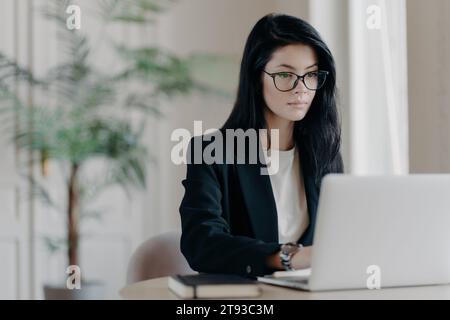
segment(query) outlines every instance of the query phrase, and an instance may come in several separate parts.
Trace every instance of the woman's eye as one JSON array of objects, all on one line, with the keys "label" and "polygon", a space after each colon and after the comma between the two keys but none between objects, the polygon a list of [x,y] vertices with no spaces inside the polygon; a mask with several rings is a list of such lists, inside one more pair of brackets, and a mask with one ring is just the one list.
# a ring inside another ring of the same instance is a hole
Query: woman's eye
[{"label": "woman's eye", "polygon": [[292,76],[290,75],[292,74],[286,73],[278,73],[277,75],[281,78],[286,79]]},{"label": "woman's eye", "polygon": [[317,72],[311,72],[307,74],[307,77],[310,78],[315,78],[319,75],[318,74]]}]

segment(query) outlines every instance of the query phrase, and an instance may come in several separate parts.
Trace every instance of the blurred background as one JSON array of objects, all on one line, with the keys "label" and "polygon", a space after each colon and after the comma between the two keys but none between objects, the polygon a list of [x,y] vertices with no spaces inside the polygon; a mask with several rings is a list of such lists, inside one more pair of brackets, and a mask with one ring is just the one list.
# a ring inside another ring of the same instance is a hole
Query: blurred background
[{"label": "blurred background", "polygon": [[305,19],[318,29],[334,54],[337,65],[340,111],[343,133],[342,151],[346,173],[362,175],[371,174],[450,173],[450,2],[446,0],[229,0],[225,1],[211,0],[0,0],[0,145],[2,152],[0,159],[0,299],[44,299],[44,286],[66,284],[68,265],[80,265],[83,280],[100,282],[105,286],[101,298],[118,299],[118,290],[125,285],[127,265],[134,250],[145,240],[164,231],[181,229],[177,210],[184,192],[181,182],[185,174],[185,166],[171,163],[171,151],[176,142],[171,141],[171,132],[179,127],[192,131],[194,119],[203,121],[203,129],[220,128],[231,110],[239,76],[239,65],[246,38],[254,24],[263,16],[272,12],[286,13]]}]

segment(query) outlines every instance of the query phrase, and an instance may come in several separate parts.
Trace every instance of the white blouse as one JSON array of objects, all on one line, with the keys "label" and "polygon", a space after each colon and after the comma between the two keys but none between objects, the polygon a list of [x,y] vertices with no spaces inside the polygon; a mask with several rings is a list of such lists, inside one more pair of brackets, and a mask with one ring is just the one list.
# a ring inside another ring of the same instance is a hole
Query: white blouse
[{"label": "white blouse", "polygon": [[[309,225],[309,218],[303,176],[300,167],[300,159],[297,147],[295,147],[290,150],[284,151],[278,151],[279,162],[277,172],[273,172],[269,167],[270,178],[277,209],[278,229],[279,243],[283,243],[292,242],[296,243]],[[266,159],[270,159],[267,154],[266,150],[264,152]],[[276,159],[274,156],[272,160]]]}]

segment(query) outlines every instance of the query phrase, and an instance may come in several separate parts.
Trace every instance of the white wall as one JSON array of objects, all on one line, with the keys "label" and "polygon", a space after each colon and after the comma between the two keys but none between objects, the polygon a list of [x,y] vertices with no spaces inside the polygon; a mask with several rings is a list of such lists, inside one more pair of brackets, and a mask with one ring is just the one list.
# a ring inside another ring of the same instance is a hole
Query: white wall
[{"label": "white wall", "polygon": [[450,0],[433,0],[427,1],[407,0],[408,36],[409,102],[410,144],[411,173],[450,173],[450,31]]},{"label": "white wall", "polygon": [[[33,252],[31,248],[32,240],[31,217],[25,191],[27,186],[18,176],[18,162],[26,162],[26,157],[18,153],[12,145],[8,143],[6,135],[2,128],[0,139],[0,146],[3,152],[0,158],[0,277],[0,299],[32,298],[33,279],[31,272],[33,264]],[[17,36],[27,31],[29,18],[26,9],[27,3],[20,1],[6,0],[1,2],[0,19],[2,26],[0,30],[0,50],[5,54],[15,57],[24,65],[28,65],[29,61],[26,49],[28,39]],[[17,87],[17,93],[26,97],[28,92],[26,87]],[[26,23],[18,23],[19,19]],[[7,124],[3,121],[2,125]]]}]

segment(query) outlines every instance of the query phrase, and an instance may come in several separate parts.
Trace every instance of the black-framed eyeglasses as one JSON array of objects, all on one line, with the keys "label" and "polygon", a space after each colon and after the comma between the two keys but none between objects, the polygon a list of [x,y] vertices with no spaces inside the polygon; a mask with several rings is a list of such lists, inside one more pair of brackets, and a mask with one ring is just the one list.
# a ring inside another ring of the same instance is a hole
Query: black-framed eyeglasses
[{"label": "black-framed eyeglasses", "polygon": [[301,76],[296,74],[292,72],[282,72],[270,73],[264,70],[263,71],[272,78],[275,86],[279,91],[286,92],[293,90],[297,85],[299,80],[301,80],[307,89],[315,91],[323,87],[324,84],[329,73],[328,71],[321,71],[321,70],[309,72]]}]

